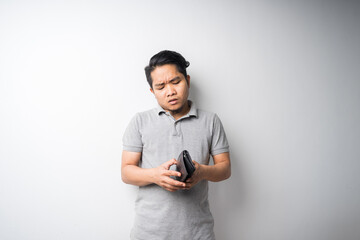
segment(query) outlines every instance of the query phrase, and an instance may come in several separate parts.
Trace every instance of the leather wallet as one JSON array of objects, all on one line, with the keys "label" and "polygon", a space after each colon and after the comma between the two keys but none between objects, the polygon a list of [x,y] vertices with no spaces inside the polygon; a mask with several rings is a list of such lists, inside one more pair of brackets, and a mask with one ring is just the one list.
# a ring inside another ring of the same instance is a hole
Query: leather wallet
[{"label": "leather wallet", "polygon": [[189,178],[191,177],[195,170],[195,167],[193,163],[190,155],[188,151],[186,150],[185,150],[181,152],[178,158],[176,166],[176,171],[178,171],[182,174],[181,175],[180,177],[176,177],[176,180],[183,182],[184,182]]}]

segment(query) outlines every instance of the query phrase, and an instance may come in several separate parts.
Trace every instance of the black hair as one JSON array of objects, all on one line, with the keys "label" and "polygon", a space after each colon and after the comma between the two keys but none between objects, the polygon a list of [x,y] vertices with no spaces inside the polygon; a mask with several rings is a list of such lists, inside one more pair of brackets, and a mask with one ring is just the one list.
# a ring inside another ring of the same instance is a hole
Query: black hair
[{"label": "black hair", "polygon": [[174,51],[167,50],[163,50],[152,57],[149,62],[149,65],[145,67],[145,72],[147,80],[151,88],[152,88],[152,83],[151,72],[158,66],[162,66],[166,64],[174,64],[177,68],[177,70],[185,76],[185,79],[187,77],[187,73],[186,69],[190,64],[182,55]]}]

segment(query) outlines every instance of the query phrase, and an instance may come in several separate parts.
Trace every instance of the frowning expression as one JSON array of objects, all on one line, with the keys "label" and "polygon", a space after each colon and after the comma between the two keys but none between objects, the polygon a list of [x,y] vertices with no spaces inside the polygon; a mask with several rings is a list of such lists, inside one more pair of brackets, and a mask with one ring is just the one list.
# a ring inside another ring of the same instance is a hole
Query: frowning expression
[{"label": "frowning expression", "polygon": [[176,65],[171,64],[167,64],[162,66],[158,66],[151,72],[152,84],[151,92],[154,94],[157,101],[162,108],[166,111],[168,111],[175,117],[174,115],[179,115],[186,114],[188,109],[187,103],[189,92],[190,77],[189,75],[185,77],[183,74],[178,71]]}]

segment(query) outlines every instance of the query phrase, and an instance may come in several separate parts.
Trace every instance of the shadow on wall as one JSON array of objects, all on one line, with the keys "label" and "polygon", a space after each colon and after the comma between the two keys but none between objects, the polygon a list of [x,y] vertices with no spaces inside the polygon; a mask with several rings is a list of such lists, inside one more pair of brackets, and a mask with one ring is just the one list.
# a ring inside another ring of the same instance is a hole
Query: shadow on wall
[{"label": "shadow on wall", "polygon": [[238,216],[246,216],[245,209],[247,196],[246,192],[246,180],[241,160],[242,158],[237,146],[241,144],[237,142],[231,142],[230,145],[231,146],[230,151],[232,174],[230,178],[224,181],[216,183],[209,182],[209,200],[211,208],[215,221],[215,232],[217,239],[235,239],[237,233],[242,232],[246,224],[239,222],[233,222],[234,219],[244,219]]},{"label": "shadow on wall", "polygon": [[[245,225],[240,222],[233,222],[233,219],[239,219],[239,216],[245,215],[244,208],[245,210],[246,190],[246,179],[244,169],[242,166],[242,162],[244,158],[241,149],[241,139],[237,136],[231,135],[229,129],[225,127],[230,147],[230,153],[232,168],[232,174],[230,178],[224,181],[217,183],[209,183],[209,199],[211,211],[215,220],[215,233],[217,239],[234,239],[235,232],[241,232]],[[207,111],[205,102],[200,100],[205,98],[202,92],[205,88],[200,89],[197,85],[196,80],[190,82],[190,94],[189,99],[193,100],[200,109],[202,105],[206,107],[202,108]],[[210,159],[210,164],[212,164],[214,160]]]},{"label": "shadow on wall", "polygon": [[194,82],[192,77],[191,76],[190,83],[190,88],[189,99],[193,101],[197,106],[197,107],[201,106],[200,99],[202,98],[201,93],[201,92],[198,87],[196,83],[196,79]]}]

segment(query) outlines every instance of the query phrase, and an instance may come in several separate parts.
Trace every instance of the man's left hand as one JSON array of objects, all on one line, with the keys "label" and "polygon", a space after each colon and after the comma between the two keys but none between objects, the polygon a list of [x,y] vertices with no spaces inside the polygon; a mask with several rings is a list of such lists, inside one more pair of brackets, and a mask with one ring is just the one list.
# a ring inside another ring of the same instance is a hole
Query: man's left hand
[{"label": "man's left hand", "polygon": [[192,188],[194,186],[200,181],[203,179],[202,172],[202,165],[193,160],[193,162],[195,166],[195,170],[191,178],[187,179],[185,183],[186,183],[185,189],[188,190]]}]

